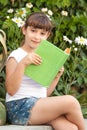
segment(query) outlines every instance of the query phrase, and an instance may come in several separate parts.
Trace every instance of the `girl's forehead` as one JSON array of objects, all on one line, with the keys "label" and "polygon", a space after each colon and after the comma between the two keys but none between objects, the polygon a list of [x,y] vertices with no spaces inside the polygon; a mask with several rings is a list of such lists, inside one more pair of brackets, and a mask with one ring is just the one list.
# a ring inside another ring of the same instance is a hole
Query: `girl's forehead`
[{"label": "girl's forehead", "polygon": [[32,26],[28,26],[29,29],[33,29],[42,31],[47,32],[48,32],[46,29],[37,27]]}]

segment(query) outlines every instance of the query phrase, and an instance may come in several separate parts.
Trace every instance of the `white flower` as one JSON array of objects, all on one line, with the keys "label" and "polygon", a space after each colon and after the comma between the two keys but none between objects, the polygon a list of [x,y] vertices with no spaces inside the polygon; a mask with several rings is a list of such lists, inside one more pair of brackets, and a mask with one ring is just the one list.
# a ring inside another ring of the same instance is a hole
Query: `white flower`
[{"label": "white flower", "polygon": [[87,45],[87,40],[86,38],[84,44]]},{"label": "white flower", "polygon": [[43,12],[47,12],[49,10],[46,8],[42,8],[41,11]]},{"label": "white flower", "polygon": [[13,13],[14,10],[10,8],[7,12],[9,13]]},{"label": "white flower", "polygon": [[34,7],[33,6],[31,2],[30,3],[26,3],[26,7],[30,8]]},{"label": "white flower", "polygon": [[72,44],[72,40],[70,40],[67,36],[63,36],[63,40],[70,43],[71,44]]},{"label": "white flower", "polygon": [[48,13],[51,17],[53,14],[54,13],[50,10],[48,10]]},{"label": "white flower", "polygon": [[8,19],[11,17],[7,16],[5,17]]},{"label": "white flower", "polygon": [[63,36],[63,40],[66,41],[68,41],[69,40],[67,36]]},{"label": "white flower", "polygon": [[75,48],[74,47],[74,51],[77,51],[79,49]]},{"label": "white flower", "polygon": [[20,18],[15,17],[11,19],[13,20],[12,21],[16,23],[18,27],[22,27],[23,26],[25,22]]},{"label": "white flower", "polygon": [[51,22],[51,19],[49,15],[47,13],[46,15],[49,19]]},{"label": "white flower", "polygon": [[19,15],[22,17],[26,17],[26,9],[24,8],[19,9],[21,10],[16,11],[18,16]]},{"label": "white flower", "polygon": [[68,16],[68,12],[63,10],[62,10],[61,14],[64,16]]},{"label": "white flower", "polygon": [[87,45],[87,39],[86,39],[81,36],[82,37],[79,36],[75,38],[75,43],[77,43],[79,45]]},{"label": "white flower", "polygon": [[71,45],[72,44],[72,40],[68,39],[68,41]]},{"label": "white flower", "polygon": [[22,22],[21,20],[19,24],[18,25],[17,23],[18,27],[23,27],[23,26],[25,23],[26,22],[22,20]]}]

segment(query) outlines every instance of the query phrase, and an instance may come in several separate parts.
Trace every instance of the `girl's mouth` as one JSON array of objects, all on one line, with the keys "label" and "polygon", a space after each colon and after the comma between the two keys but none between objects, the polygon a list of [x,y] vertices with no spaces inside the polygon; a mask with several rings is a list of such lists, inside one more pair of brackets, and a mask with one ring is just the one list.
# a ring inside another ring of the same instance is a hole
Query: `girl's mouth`
[{"label": "girl's mouth", "polygon": [[33,40],[31,41],[35,44],[40,44],[40,42],[38,41],[33,41]]}]

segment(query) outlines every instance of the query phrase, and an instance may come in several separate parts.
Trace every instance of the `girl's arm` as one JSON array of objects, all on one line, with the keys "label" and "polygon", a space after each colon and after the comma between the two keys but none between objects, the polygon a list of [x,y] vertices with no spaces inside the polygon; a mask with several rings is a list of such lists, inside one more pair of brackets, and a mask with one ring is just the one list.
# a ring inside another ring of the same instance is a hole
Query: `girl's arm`
[{"label": "girl's arm", "polygon": [[9,58],[9,59],[6,64],[6,82],[5,83],[7,92],[11,95],[13,95],[17,92],[19,88],[24,74],[24,69],[25,71],[26,66],[33,63],[33,64],[37,65],[41,64],[41,57],[38,55],[34,53],[32,53],[26,56],[18,63],[16,61],[13,57]]},{"label": "girl's arm", "polygon": [[51,84],[47,90],[47,96],[50,96],[54,90],[59,81],[60,78],[64,71],[64,67],[62,67],[62,68],[58,73],[54,79]]},{"label": "girl's arm", "polygon": [[6,67],[6,82],[5,83],[7,92],[11,95],[14,95],[17,91],[19,89],[20,85],[24,72],[25,67],[24,64],[20,63],[22,62],[19,63],[18,64],[14,58],[10,58],[7,62]]}]

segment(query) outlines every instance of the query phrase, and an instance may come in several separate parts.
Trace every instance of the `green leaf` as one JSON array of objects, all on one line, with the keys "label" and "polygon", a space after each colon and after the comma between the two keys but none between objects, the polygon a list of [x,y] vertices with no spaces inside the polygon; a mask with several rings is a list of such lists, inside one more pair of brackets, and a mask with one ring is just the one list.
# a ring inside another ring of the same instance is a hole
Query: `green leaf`
[{"label": "green leaf", "polygon": [[8,4],[9,0],[0,0],[0,2],[3,6],[4,5]]}]

